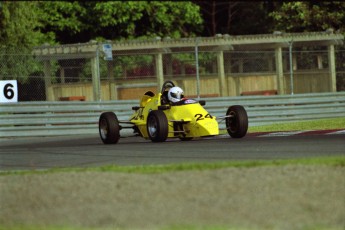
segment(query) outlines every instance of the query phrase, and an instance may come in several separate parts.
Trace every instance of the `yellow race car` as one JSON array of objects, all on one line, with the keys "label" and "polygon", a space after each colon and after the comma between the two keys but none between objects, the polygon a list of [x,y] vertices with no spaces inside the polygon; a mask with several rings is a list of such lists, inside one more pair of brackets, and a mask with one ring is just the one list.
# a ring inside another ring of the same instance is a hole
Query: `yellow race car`
[{"label": "yellow race car", "polygon": [[140,101],[140,105],[132,108],[135,111],[128,121],[119,121],[115,113],[111,112],[106,112],[102,113],[99,119],[99,134],[104,144],[116,144],[120,138],[120,130],[127,128],[134,130],[134,134],[150,140],[153,142],[164,142],[168,138],[178,138],[183,141],[187,141],[197,137],[206,137],[215,136],[220,134],[219,121],[225,121],[227,133],[234,138],[241,138],[246,135],[248,127],[248,118],[246,110],[242,106],[238,105],[230,106],[226,112],[225,116],[219,117],[212,116],[204,107],[206,101],[197,101],[193,99],[187,99],[183,97],[183,91],[171,81],[166,81],[163,85],[160,93],[156,94],[151,91],[146,92],[142,97]]}]

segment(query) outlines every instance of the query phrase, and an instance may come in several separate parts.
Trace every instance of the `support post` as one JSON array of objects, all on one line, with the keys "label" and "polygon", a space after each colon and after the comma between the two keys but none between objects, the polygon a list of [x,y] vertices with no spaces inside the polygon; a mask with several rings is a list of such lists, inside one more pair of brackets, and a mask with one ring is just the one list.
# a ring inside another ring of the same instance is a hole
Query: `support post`
[{"label": "support post", "polygon": [[224,97],[228,96],[227,82],[225,77],[224,64],[224,60],[223,51],[218,51],[217,54],[217,68],[219,80],[219,86],[220,96]]},{"label": "support post", "polygon": [[292,51],[293,41],[292,41],[290,42],[289,43],[289,57],[290,73],[290,92],[292,96],[294,93],[294,84],[293,69],[293,62]]},{"label": "support post", "polygon": [[330,74],[329,82],[330,92],[335,92],[337,91],[336,86],[336,72],[335,55],[335,51],[333,43],[328,46],[328,50],[329,68],[329,76]]},{"label": "support post", "polygon": [[111,81],[110,84],[110,100],[118,100],[118,97],[117,86],[115,82],[116,81]]},{"label": "support post", "polygon": [[318,69],[323,69],[323,58],[321,54],[317,55],[317,57]]},{"label": "support post", "polygon": [[53,92],[51,85],[51,65],[50,60],[46,60],[45,62],[44,60],[44,76],[45,88],[46,100],[49,101],[54,101],[54,97]]},{"label": "support post", "polygon": [[112,60],[108,61],[106,61],[107,65],[107,79],[111,81],[112,80],[114,80],[114,64]]},{"label": "support post", "polygon": [[243,71],[244,59],[243,58],[239,58],[238,62],[239,62],[238,66],[239,65],[238,73],[243,73]]},{"label": "support post", "polygon": [[277,47],[275,50],[276,69],[277,79],[277,84],[278,94],[283,94],[285,93],[284,88],[284,83],[283,66],[282,49],[282,47]]},{"label": "support post", "polygon": [[159,53],[155,54],[155,67],[156,71],[157,85],[157,92],[160,92],[161,88],[162,84],[163,86],[164,81],[163,66],[163,62],[162,53]]},{"label": "support post", "polygon": [[[112,98],[115,98],[115,87],[113,90],[113,86],[115,86],[115,84],[113,84],[114,80],[114,65],[113,60],[106,60],[107,66],[107,83],[109,94],[109,98],[106,99],[111,100],[115,100]],[[101,86],[101,91],[102,89],[102,85]],[[106,89],[104,88],[103,88],[104,91]]]},{"label": "support post", "polygon": [[65,68],[61,67],[60,68],[60,75],[61,83],[65,83]]},{"label": "support post", "polygon": [[172,78],[173,76],[173,65],[172,54],[170,53],[166,54],[165,55],[165,64],[167,75],[168,76],[170,77],[168,78]]},{"label": "support post", "polygon": [[96,56],[91,58],[91,67],[92,75],[93,93],[93,100],[96,101],[101,101],[100,83],[100,75],[99,66],[99,62],[98,47],[97,49]]},{"label": "support post", "polygon": [[197,88],[196,86],[197,96],[198,101],[200,98],[200,81],[199,64],[199,55],[198,44],[199,40],[200,39],[196,38],[195,51],[195,58],[196,74],[196,82]]}]

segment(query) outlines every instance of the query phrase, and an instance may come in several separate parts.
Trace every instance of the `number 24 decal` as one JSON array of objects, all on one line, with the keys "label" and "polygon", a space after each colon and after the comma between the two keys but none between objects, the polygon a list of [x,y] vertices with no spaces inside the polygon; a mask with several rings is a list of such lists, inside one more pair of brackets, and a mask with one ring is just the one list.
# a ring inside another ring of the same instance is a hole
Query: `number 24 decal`
[{"label": "number 24 decal", "polygon": [[197,118],[196,121],[202,120],[206,118],[208,118],[212,119],[213,118],[210,114],[206,114],[204,117],[202,114],[195,114],[194,118],[195,116]]}]

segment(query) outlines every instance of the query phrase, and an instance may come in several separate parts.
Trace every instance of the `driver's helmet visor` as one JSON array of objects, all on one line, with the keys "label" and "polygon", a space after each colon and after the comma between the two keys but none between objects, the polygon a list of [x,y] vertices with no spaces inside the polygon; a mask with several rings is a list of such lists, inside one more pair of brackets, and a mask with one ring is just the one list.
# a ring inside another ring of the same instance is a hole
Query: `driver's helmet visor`
[{"label": "driver's helmet visor", "polygon": [[172,92],[170,93],[171,97],[178,99],[180,99],[184,97],[182,93],[183,92],[179,92],[173,93],[175,92]]}]

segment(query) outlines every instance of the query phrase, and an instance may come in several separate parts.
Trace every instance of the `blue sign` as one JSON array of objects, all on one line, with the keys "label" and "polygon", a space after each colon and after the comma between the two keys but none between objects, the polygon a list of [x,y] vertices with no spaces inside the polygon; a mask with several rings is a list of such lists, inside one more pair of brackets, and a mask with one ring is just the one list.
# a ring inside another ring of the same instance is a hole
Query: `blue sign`
[{"label": "blue sign", "polygon": [[112,48],[111,44],[103,44],[103,51],[105,55],[104,58],[104,60],[108,60],[109,61],[113,60],[112,52]]}]

